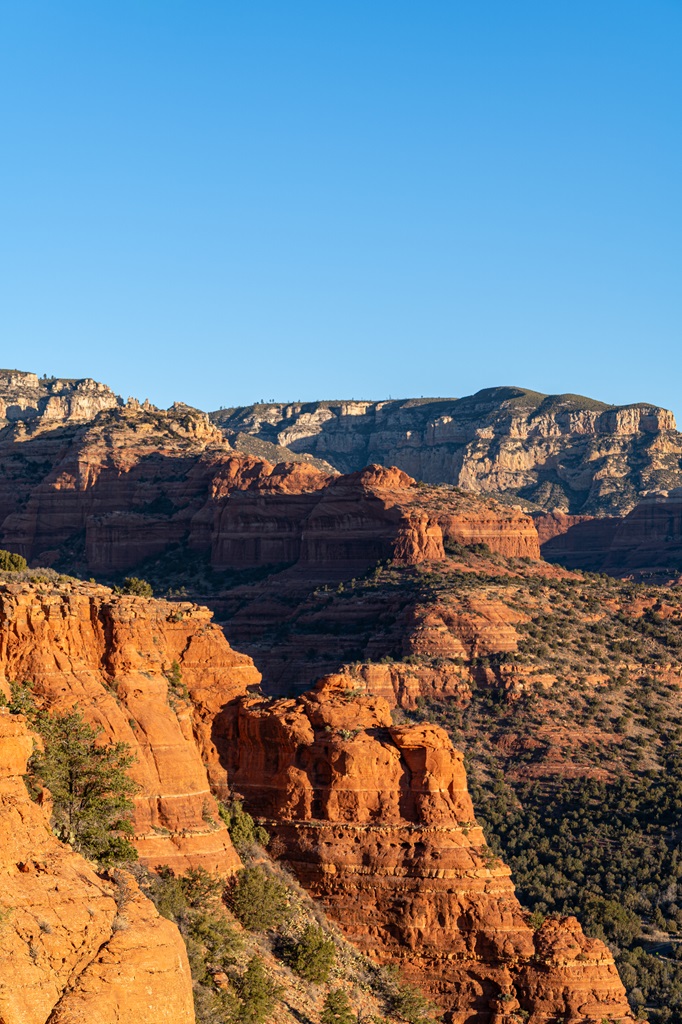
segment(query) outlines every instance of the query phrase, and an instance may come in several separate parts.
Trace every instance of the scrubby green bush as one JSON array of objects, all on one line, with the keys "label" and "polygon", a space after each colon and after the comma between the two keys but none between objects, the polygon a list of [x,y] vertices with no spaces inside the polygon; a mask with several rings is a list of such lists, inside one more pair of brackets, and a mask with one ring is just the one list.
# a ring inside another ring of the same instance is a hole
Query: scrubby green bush
[{"label": "scrubby green bush", "polygon": [[328,981],[329,975],[335,961],[336,947],[334,940],[327,936],[322,928],[314,925],[308,925],[305,929],[301,938],[294,948],[291,959],[291,965],[294,971],[306,980],[316,983],[324,983]]},{"label": "scrubby green bush", "polygon": [[250,866],[240,871],[229,895],[229,901],[236,917],[249,930],[264,931],[281,924],[288,914],[289,908],[286,884],[268,873],[261,866]]},{"label": "scrubby green bush", "polygon": [[351,1006],[350,1001],[345,991],[341,989],[334,989],[329,992],[326,997],[320,1019],[322,1024],[355,1024],[356,1020],[356,1016]]},{"label": "scrubby green bush", "polygon": [[256,823],[250,814],[244,810],[241,802],[233,799],[229,805],[220,804],[220,816],[226,825],[233,843],[238,850],[255,843],[266,848],[271,838],[266,829]]},{"label": "scrubby green bush", "polygon": [[236,986],[239,1002],[235,1017],[239,1024],[263,1024],[272,1014],[281,993],[279,986],[274,985],[272,980],[268,975],[260,957],[254,956],[250,961],[244,973]]},{"label": "scrubby green bush", "polygon": [[8,551],[4,549],[0,549],[0,570],[13,572],[16,571],[24,571],[27,567],[27,561],[23,556]]},{"label": "scrubby green bush", "polygon": [[144,597],[153,597],[153,588],[146,580],[132,576],[125,578],[120,589],[121,593]]},{"label": "scrubby green bush", "polygon": [[168,866],[158,866],[154,875],[141,867],[134,868],[141,887],[162,915],[177,924],[185,943],[192,976],[196,1019],[198,1024],[225,1024],[238,1019],[239,1004],[234,994],[228,991],[216,991],[211,972],[232,970],[243,945],[243,941],[225,912],[221,898],[225,882],[201,868],[193,869],[178,878]]}]

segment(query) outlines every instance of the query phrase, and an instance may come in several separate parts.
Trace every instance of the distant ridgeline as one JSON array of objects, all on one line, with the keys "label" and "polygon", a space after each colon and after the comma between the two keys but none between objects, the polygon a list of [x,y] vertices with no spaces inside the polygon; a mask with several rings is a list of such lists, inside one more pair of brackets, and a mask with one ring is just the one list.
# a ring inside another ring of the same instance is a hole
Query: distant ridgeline
[{"label": "distant ridgeline", "polygon": [[[192,469],[193,484],[182,499],[171,479],[163,480],[173,461],[163,447],[169,433],[185,452],[233,452],[251,459],[255,465],[301,464],[326,474],[351,473],[373,464],[398,467],[418,481],[490,495],[534,515],[545,558],[571,566],[616,574],[653,572],[674,577],[682,568],[682,439],[671,412],[649,404],[612,406],[576,395],[545,395],[515,387],[490,388],[464,398],[428,398],[382,401],[325,401],[309,403],[272,403],[220,410],[207,414],[178,402],[166,412],[131,398],[127,402],[93,379],[66,380],[13,370],[0,370],[0,461],[6,466],[0,481],[0,543],[33,559],[39,552],[62,548],[67,537],[49,538],[43,518],[43,536],[26,541],[37,487],[44,505],[47,479],[86,480],[103,490],[106,466],[83,451],[126,449],[128,456],[117,469],[116,494],[109,483],[106,498],[81,501],[78,530],[82,538],[88,517],[111,513],[157,515],[154,523],[138,521],[141,540],[152,538],[156,550],[165,550],[171,533],[178,544],[186,532],[163,519],[195,514],[189,503],[201,474]],[[133,486],[131,472],[139,475],[143,448],[145,466],[155,459],[154,487]],[[118,523],[109,522],[112,543],[117,544]]]},{"label": "distant ridgeline", "polygon": [[430,483],[445,483],[523,501],[527,509],[558,510],[569,514],[621,515],[631,510],[645,491],[666,490],[682,485],[682,440],[671,412],[645,403],[616,407],[575,395],[545,395],[512,386],[486,389],[466,398],[268,404],[220,410],[210,416],[228,435],[238,431],[325,459],[341,472],[351,472],[371,463],[397,466],[415,478]]}]

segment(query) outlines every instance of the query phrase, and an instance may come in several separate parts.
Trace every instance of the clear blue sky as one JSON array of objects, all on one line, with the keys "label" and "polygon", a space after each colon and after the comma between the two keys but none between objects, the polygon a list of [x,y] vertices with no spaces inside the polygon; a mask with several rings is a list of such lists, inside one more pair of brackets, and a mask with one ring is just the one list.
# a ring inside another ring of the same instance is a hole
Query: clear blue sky
[{"label": "clear blue sky", "polygon": [[514,383],[549,392],[574,391],[615,402],[650,400],[682,412],[682,2],[676,0],[123,0],[0,0],[0,364],[65,376],[92,376],[163,406],[179,398],[204,408],[266,400],[466,394],[488,385]]}]

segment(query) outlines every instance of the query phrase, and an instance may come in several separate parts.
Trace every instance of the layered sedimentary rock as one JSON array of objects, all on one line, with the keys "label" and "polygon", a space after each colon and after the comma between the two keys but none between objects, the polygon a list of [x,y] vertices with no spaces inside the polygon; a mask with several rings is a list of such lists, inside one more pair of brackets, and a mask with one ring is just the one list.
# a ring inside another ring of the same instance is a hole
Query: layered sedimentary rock
[{"label": "layered sedimentary rock", "polygon": [[579,1021],[630,1019],[628,1005],[611,956],[602,942],[586,939],[575,919],[550,920],[534,932],[515,897],[508,869],[489,851],[470,802],[462,759],[441,728],[431,725],[394,726],[385,700],[344,690],[344,679],[332,679],[297,700],[244,700],[225,713],[225,730],[219,749],[233,788],[244,797],[248,808],[266,822],[299,879],[325,906],[347,936],[380,961],[399,963],[407,976],[425,987],[447,1010],[453,1023],[513,1022],[515,1010],[526,1010],[533,1024],[558,1020]]},{"label": "layered sedimentary rock", "polygon": [[618,575],[656,573],[663,569],[677,576],[682,570],[682,487],[669,491],[655,492],[645,496],[625,517],[573,517],[557,514],[538,516],[535,521],[539,534],[544,558],[571,567]]},{"label": "layered sedimentary rock", "polygon": [[124,407],[101,412],[94,423],[0,442],[0,544],[38,564],[67,564],[88,572],[116,574],[181,545],[206,558],[218,571],[297,563],[303,569],[347,570],[349,575],[381,559],[392,558],[411,563],[444,557],[443,543],[485,544],[505,556],[540,557],[536,532],[529,518],[513,508],[489,505],[449,488],[420,488],[403,471],[375,466],[341,478],[302,461],[274,464],[256,456],[237,453],[205,415],[180,404],[165,413],[130,402]]},{"label": "layered sedimentary rock", "polygon": [[46,428],[64,424],[90,421],[101,411],[119,406],[123,402],[108,387],[89,378],[70,380],[54,378],[39,378],[36,374],[13,370],[0,370],[0,430],[14,424],[21,425],[21,430],[34,429],[38,426]]},{"label": "layered sedimentary rock", "polygon": [[[261,679],[249,658],[232,651],[208,610],[185,603],[172,603],[114,594],[107,588],[68,580],[61,582],[46,577],[42,580],[0,584],[0,686],[7,694],[9,681],[28,681],[38,703],[60,714],[78,707],[88,722],[102,729],[105,738],[127,742],[136,758],[131,774],[141,787],[135,802],[135,843],[143,863],[153,867],[164,863],[179,871],[195,865],[229,874],[240,862],[219,815],[205,766],[212,754],[211,724],[214,710]],[[224,773],[212,779],[217,790],[224,789]]]},{"label": "layered sedimentary rock", "polygon": [[23,718],[0,708],[0,956],[0,1021],[9,1024],[80,1024],[87,1019],[88,1024],[194,1024],[191,976],[184,944],[176,927],[158,914],[152,904],[141,894],[132,877],[121,872],[116,879],[98,876],[84,859],[54,837],[40,807],[31,802],[22,777],[34,745]]},{"label": "layered sedimentary rock", "polygon": [[519,388],[489,388],[462,399],[415,399],[379,402],[329,402],[260,405],[224,410],[211,414],[229,437],[238,431],[323,458],[345,474],[373,462],[397,466],[423,482],[455,484],[469,490],[515,495],[549,510],[594,514],[621,514],[631,509],[645,491],[682,485],[682,441],[671,412],[651,405],[611,406],[575,395],[545,395]]}]

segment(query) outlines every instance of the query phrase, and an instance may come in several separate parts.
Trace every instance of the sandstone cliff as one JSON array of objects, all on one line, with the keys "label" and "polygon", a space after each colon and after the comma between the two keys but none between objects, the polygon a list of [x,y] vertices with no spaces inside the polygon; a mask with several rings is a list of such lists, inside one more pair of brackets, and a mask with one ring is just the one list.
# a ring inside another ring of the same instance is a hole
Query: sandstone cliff
[{"label": "sandstone cliff", "polygon": [[194,1024],[191,976],[184,944],[176,927],[158,915],[152,904],[143,896],[130,875],[119,876],[119,883],[97,875],[86,861],[54,837],[39,806],[31,802],[22,778],[33,744],[22,717],[12,715],[0,707],[0,871],[3,877],[0,898],[0,1017],[4,1024],[91,1024]]},{"label": "sandstone cliff", "polygon": [[259,405],[225,410],[210,414],[229,436],[239,431],[321,457],[346,474],[372,462],[397,466],[416,478],[431,483],[451,483],[469,490],[517,496],[545,509],[594,514],[621,514],[633,507],[642,492],[682,485],[681,461],[682,441],[671,412],[647,404],[615,407],[574,395],[544,395],[518,388],[489,388],[467,398]]},{"label": "sandstone cliff", "polygon": [[603,943],[585,938],[575,919],[549,920],[535,933],[515,897],[508,869],[492,855],[475,820],[462,761],[443,730],[433,725],[393,726],[387,703],[380,698],[359,697],[332,679],[298,700],[246,700],[226,712],[227,723],[220,747],[221,759],[227,764],[231,785],[273,832],[300,880],[324,905],[349,938],[383,961],[400,963],[406,975],[425,987],[441,1004],[454,1023],[499,1024],[515,1021],[515,1010],[526,1011],[532,1024],[559,1020],[590,1021],[630,1019],[629,1007],[612,958]]},{"label": "sandstone cliff", "polygon": [[536,516],[535,520],[542,546],[543,555],[547,560],[575,568],[624,576],[634,574],[639,578],[662,576],[662,582],[667,578],[677,579],[682,571],[682,488],[647,494],[625,517],[591,517],[565,516],[557,513]]},{"label": "sandstone cliff", "polygon": [[69,423],[86,422],[94,419],[100,411],[118,407],[122,402],[108,387],[91,379],[69,380],[54,378],[39,378],[36,374],[13,370],[0,370],[0,431],[12,425],[20,425],[20,433],[40,427],[44,428]]},{"label": "sandstone cliff", "polygon": [[[61,713],[78,706],[89,723],[101,727],[108,739],[128,742],[137,759],[131,773],[141,787],[135,802],[135,843],[142,862],[152,867],[165,863],[180,872],[193,865],[228,874],[241,864],[219,815],[205,766],[212,752],[211,719],[213,711],[261,679],[249,658],[232,651],[206,608],[115,594],[104,587],[51,578],[49,574],[32,580],[0,583],[0,687],[6,691],[9,680],[29,681],[38,703]],[[179,667],[182,682],[174,690],[168,681],[174,661]],[[212,779],[215,790],[225,792],[224,773]]]},{"label": "sandstone cliff", "polygon": [[180,546],[206,559],[219,572],[295,563],[304,571],[333,569],[349,576],[381,559],[393,558],[410,563],[444,558],[443,543],[486,544],[493,550],[509,556],[540,557],[536,531],[529,518],[511,507],[487,504],[452,488],[420,488],[405,472],[375,466],[341,478],[304,462],[274,463],[235,451],[205,415],[180,404],[165,413],[130,402],[124,407],[101,412],[94,423],[0,441],[0,544],[40,565],[59,564],[72,570],[110,574],[122,572]]}]

